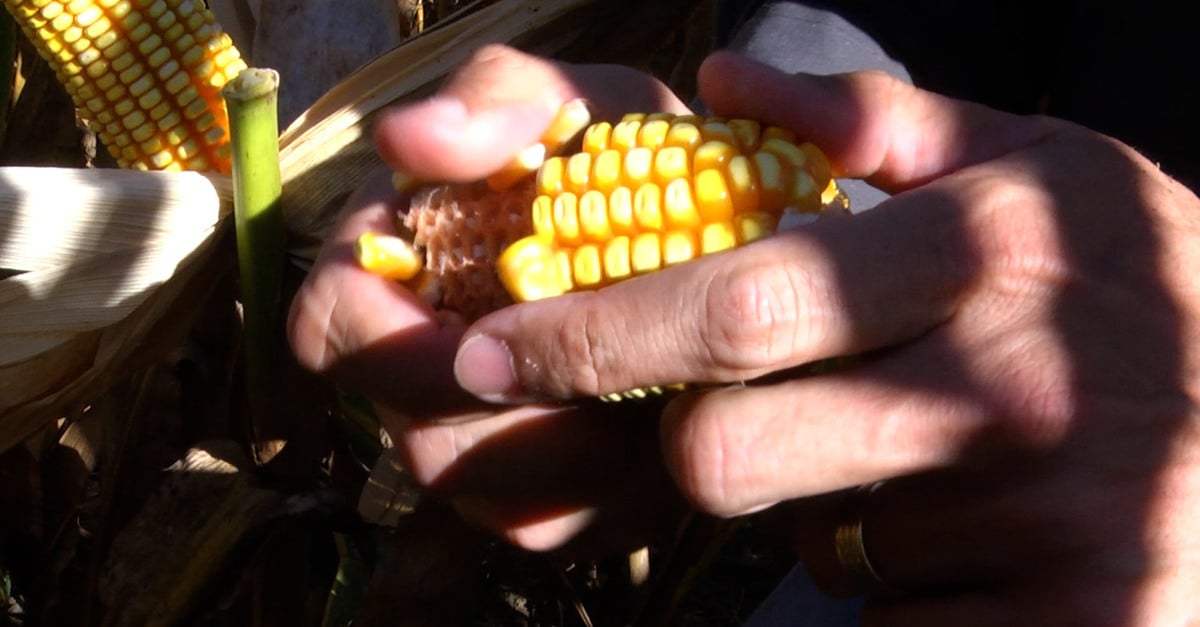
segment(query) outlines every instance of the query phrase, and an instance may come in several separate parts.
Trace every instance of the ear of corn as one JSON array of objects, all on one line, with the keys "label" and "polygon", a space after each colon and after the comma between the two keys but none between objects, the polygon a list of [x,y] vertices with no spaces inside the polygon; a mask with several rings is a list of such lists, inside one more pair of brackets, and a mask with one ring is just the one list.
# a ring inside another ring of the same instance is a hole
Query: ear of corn
[{"label": "ear of corn", "polygon": [[586,129],[580,153],[549,158],[538,171],[531,213],[533,233],[510,245],[496,262],[499,278],[516,301],[536,300],[580,289],[592,289],[746,243],[774,232],[785,212],[816,215],[838,193],[824,155],[811,143],[798,143],[790,133],[778,128],[761,129],[754,121],[654,114],[632,114],[613,125],[601,122]]},{"label": "ear of corn", "polygon": [[202,0],[4,0],[6,7],[52,69],[121,167],[154,170],[230,171],[227,120],[219,89],[246,67],[229,37],[220,28]]},{"label": "ear of corn", "polygon": [[[535,171],[521,155],[485,184],[425,185],[399,174],[397,190],[413,199],[404,219],[405,237],[365,233],[356,243],[355,253],[364,269],[389,278],[405,280],[435,308],[447,308],[472,319],[509,303],[545,298],[577,290],[592,289],[759,239],[788,224],[808,224],[828,208],[845,209],[848,205],[831,176],[828,161],[815,145],[798,142],[789,131],[748,121],[655,113],[628,115],[617,123],[597,122],[582,131],[578,153],[541,158]],[[567,133],[578,134],[586,110],[580,105],[567,108],[536,147],[540,157],[569,143]]]}]

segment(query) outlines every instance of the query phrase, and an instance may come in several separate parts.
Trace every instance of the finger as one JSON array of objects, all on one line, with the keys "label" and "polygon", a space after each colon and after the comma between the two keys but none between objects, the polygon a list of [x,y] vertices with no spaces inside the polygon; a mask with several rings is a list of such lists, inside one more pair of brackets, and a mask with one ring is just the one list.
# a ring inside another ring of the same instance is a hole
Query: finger
[{"label": "finger", "polygon": [[646,534],[671,528],[686,506],[659,462],[655,424],[648,413],[589,402],[587,407],[529,405],[505,411],[488,419],[453,425],[413,421],[386,423],[415,479],[434,493],[450,500],[466,517],[521,546],[533,550],[548,550],[568,543],[613,546],[646,541]]},{"label": "finger", "polygon": [[430,417],[456,415],[480,410],[481,404],[461,390],[453,381],[453,355],[465,326],[453,320],[439,317],[400,284],[382,279],[363,270],[353,255],[354,240],[364,231],[393,232],[397,207],[387,176],[379,176],[356,192],[293,301],[288,320],[288,341],[301,364],[313,371],[333,377],[355,391],[363,393],[382,403]]},{"label": "finger", "polygon": [[701,509],[724,516],[756,511],[786,500],[810,496],[949,465],[991,422],[988,408],[961,396],[939,391],[956,383],[969,390],[970,383],[946,370],[928,376],[938,383],[903,385],[893,376],[872,376],[912,362],[905,358],[886,368],[875,366],[762,386],[732,387],[684,395],[671,402],[663,416],[661,437],[666,465],[683,492]]},{"label": "finger", "polygon": [[471,181],[485,177],[506,164],[515,153],[537,141],[563,103],[583,97],[597,117],[613,117],[630,110],[685,111],[686,107],[660,82],[643,73],[619,66],[579,66],[550,61],[501,46],[486,46],[478,52],[448,80],[435,97],[391,112],[380,119],[375,133],[379,154],[392,168],[432,181]]},{"label": "finger", "polygon": [[[1043,563],[1043,572],[1050,572],[1053,559],[1067,559],[1068,540],[1056,545],[1057,556],[1046,555],[1039,547],[1041,538],[1063,539],[1052,520],[1031,511],[1030,503],[1016,502],[978,474],[959,471],[937,471],[874,483],[869,491],[855,490],[820,499],[804,499],[788,508],[789,517],[797,521],[793,534],[797,548],[819,586],[838,595],[861,594],[865,587],[882,586],[909,595],[964,593],[992,589],[1012,578],[1026,577],[1016,565]],[[839,560],[836,536],[847,525],[859,526],[862,550],[882,584],[862,580],[862,575],[850,572]]]},{"label": "finger", "polygon": [[1036,142],[1061,125],[1043,118],[1009,116],[976,104],[946,98],[916,88],[878,71],[835,76],[789,75],[734,53],[720,52],[708,57],[699,70],[698,81],[700,96],[715,113],[745,117],[788,128],[821,147],[828,154],[839,175],[865,179],[894,194],[955,170],[995,158]]}]

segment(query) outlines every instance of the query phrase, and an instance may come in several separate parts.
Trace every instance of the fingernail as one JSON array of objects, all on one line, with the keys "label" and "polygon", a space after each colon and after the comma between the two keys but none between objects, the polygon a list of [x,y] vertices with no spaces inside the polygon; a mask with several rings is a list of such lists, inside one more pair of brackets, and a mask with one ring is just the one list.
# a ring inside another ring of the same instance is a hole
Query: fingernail
[{"label": "fingernail", "polygon": [[505,343],[487,335],[480,334],[467,339],[460,347],[455,358],[454,369],[455,376],[460,386],[484,401],[495,403],[509,403],[518,402],[524,394],[517,381],[512,355]]}]

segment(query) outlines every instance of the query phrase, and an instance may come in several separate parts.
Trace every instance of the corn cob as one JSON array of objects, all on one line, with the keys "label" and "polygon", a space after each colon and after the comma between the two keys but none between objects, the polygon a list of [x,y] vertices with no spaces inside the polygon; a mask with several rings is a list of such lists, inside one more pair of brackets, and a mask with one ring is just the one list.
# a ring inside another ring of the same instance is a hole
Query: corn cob
[{"label": "corn cob", "polygon": [[[773,234],[782,219],[813,219],[829,207],[846,207],[823,154],[811,143],[799,143],[789,131],[748,121],[654,113],[628,115],[615,124],[602,122],[586,127],[577,153],[543,159],[534,176],[516,177],[514,171],[534,169],[524,154],[485,184],[429,186],[418,190],[404,219],[404,238],[367,234],[359,240],[356,253],[363,266],[374,273],[403,280],[414,276],[415,286],[432,304],[473,318],[510,303],[550,297],[574,290],[593,289]],[[424,264],[414,263],[410,248],[423,251]],[[419,186],[409,178],[399,177],[400,184],[410,190]],[[561,137],[543,143],[546,147],[563,145]]]},{"label": "corn cob", "polygon": [[149,170],[188,170],[229,172],[228,121],[219,89],[246,67],[230,38],[220,28],[202,0],[4,0],[7,8],[43,58],[47,60],[79,109],[121,167]]},{"label": "corn cob", "polygon": [[823,207],[822,196],[832,181],[826,159],[811,143],[797,145],[793,136],[779,128],[762,129],[750,120],[724,120],[666,114],[628,115],[614,126],[603,122],[587,128],[580,152],[547,160],[537,172],[537,193],[531,212],[534,233],[509,246],[497,261],[500,280],[517,301],[537,300],[578,289],[591,289],[745,243],[773,232],[785,210],[814,215]]}]

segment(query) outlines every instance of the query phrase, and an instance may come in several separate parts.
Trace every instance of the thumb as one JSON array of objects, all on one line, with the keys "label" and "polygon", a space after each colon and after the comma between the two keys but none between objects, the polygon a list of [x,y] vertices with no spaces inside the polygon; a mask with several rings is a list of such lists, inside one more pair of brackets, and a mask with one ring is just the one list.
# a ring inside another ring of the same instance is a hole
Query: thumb
[{"label": "thumb", "polygon": [[477,180],[496,172],[521,150],[538,141],[564,103],[578,99],[586,100],[595,116],[611,119],[629,111],[686,111],[686,107],[660,82],[648,75],[629,68],[612,65],[572,65],[529,55],[506,46],[490,45],[480,49],[428,100],[399,108],[381,117],[374,131],[379,154],[390,167],[427,180],[461,182]]}]

